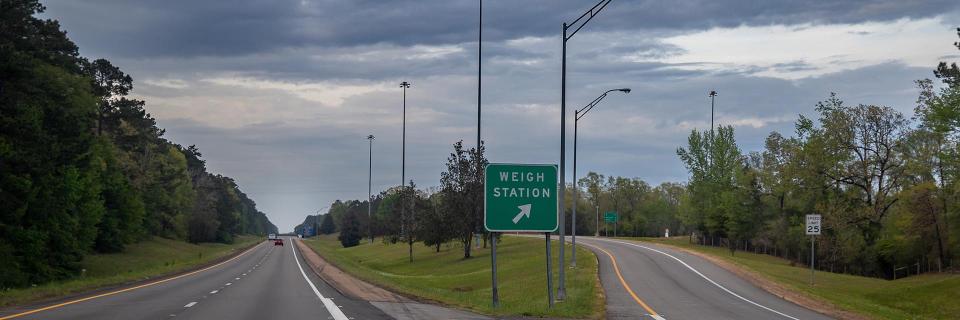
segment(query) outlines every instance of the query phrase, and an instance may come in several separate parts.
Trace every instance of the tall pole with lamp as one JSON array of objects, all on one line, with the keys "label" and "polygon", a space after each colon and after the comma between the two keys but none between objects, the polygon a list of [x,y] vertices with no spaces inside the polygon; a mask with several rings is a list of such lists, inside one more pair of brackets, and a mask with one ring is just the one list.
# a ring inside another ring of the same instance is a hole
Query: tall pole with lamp
[{"label": "tall pole with lamp", "polygon": [[371,244],[374,242],[373,226],[372,213],[372,143],[375,138],[374,135],[368,135],[369,147],[369,154],[368,177],[368,226],[370,237]]},{"label": "tall pole with lamp", "polygon": [[597,105],[602,100],[611,92],[617,91],[625,93],[628,93],[632,90],[628,88],[622,88],[620,89],[613,89],[606,91],[581,109],[575,111],[574,149],[573,150],[573,172],[574,194],[574,199],[572,207],[572,223],[571,242],[574,249],[571,253],[571,268],[576,268],[576,222],[577,204],[579,200],[579,187],[577,183],[577,141],[578,121]]},{"label": "tall pole with lamp", "polygon": [[[404,190],[406,182],[405,177],[405,137],[406,93],[405,95],[406,89],[410,87],[410,83],[404,81],[400,83],[403,93],[403,97],[402,140],[402,158],[401,162],[402,166],[401,171],[401,182],[400,186],[401,196],[401,221],[405,221],[405,206],[403,202],[405,193]],[[404,234],[404,228],[405,223],[401,223],[401,236],[405,235]]]}]

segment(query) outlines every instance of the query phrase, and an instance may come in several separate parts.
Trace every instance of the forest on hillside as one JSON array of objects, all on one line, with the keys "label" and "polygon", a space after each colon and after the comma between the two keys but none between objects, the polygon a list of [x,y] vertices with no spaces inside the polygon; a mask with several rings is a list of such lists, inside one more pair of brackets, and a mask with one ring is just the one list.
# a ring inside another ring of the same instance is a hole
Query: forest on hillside
[{"label": "forest on hillside", "polygon": [[0,289],[22,287],[78,276],[83,257],[87,254],[121,252],[125,246],[155,236],[197,242],[231,242],[238,234],[264,234],[278,230],[231,178],[208,172],[197,146],[181,146],[164,138],[164,131],[145,109],[146,102],[128,97],[133,87],[133,79],[105,59],[89,60],[79,55],[78,48],[68,37],[57,21],[36,18],[45,8],[36,0],[0,0],[0,260]]},{"label": "forest on hillside", "polygon": [[[732,126],[690,132],[687,145],[677,148],[678,157],[690,173],[689,181],[653,186],[639,178],[616,177],[590,172],[565,188],[567,234],[571,233],[573,204],[577,209],[577,235],[662,236],[667,229],[698,244],[728,247],[732,255],[742,250],[779,256],[800,263],[808,263],[811,239],[803,230],[805,214],[820,214],[823,218],[823,235],[816,237],[816,267],[822,270],[875,277],[890,278],[957,268],[960,263],[960,70],[955,63],[941,62],[933,72],[935,80],[916,80],[918,96],[913,114],[904,114],[891,106],[846,103],[839,94],[825,93],[825,99],[812,107],[817,117],[798,116],[792,135],[772,131],[765,139],[765,149],[746,153],[738,146]],[[362,237],[380,237],[386,242],[419,243],[439,249],[446,243],[458,244],[467,259],[478,234],[485,248],[490,235],[484,231],[482,206],[483,148],[466,150],[459,141],[450,155],[438,189],[418,190],[414,184],[385,190],[370,200],[335,201],[325,215],[309,216],[295,231],[311,225],[322,234],[338,233],[343,246],[356,245]],[[616,225],[606,223],[598,216],[610,211],[619,213],[620,220]]]}]

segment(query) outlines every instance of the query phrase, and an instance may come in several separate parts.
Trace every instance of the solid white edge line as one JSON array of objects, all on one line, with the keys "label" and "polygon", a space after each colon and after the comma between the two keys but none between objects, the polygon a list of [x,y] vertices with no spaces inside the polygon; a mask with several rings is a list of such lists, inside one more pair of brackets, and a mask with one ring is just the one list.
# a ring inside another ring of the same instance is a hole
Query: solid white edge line
[{"label": "solid white edge line", "polygon": [[313,283],[308,277],[304,271],[297,257],[296,251],[294,248],[295,245],[291,245],[291,250],[294,255],[294,259],[303,277],[307,283],[316,295],[322,302],[324,306],[331,315],[335,320],[349,320],[349,319],[336,304],[334,304],[332,300],[323,296],[316,287]]},{"label": "solid white edge line", "polygon": [[761,308],[793,320],[800,320],[797,318],[786,314],[762,305],[745,298],[735,293],[706,276],[680,259],[663,251],[632,243],[612,240],[604,239],[596,239],[602,241],[611,242],[629,245],[642,248],[662,254],[671,258],[677,261],[693,272],[714,285],[739,299]]},{"label": "solid white edge line", "polygon": [[658,315],[650,315],[651,317],[652,318],[656,320],[666,320],[666,319]]}]

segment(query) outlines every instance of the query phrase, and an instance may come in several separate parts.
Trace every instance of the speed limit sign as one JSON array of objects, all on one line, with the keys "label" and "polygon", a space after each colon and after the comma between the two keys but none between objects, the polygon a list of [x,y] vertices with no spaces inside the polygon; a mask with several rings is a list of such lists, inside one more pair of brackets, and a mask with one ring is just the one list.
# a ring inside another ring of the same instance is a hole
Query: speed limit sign
[{"label": "speed limit sign", "polygon": [[810,214],[806,216],[806,235],[821,235],[821,215],[817,214]]}]

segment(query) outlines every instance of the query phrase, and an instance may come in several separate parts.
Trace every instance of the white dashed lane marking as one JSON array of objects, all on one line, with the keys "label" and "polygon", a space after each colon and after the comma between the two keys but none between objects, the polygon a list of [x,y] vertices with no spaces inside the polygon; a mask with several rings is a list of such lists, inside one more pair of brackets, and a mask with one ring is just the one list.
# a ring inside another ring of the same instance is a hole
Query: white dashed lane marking
[{"label": "white dashed lane marking", "polygon": [[189,308],[197,304],[197,302],[191,302],[187,304],[183,307],[185,308]]}]

